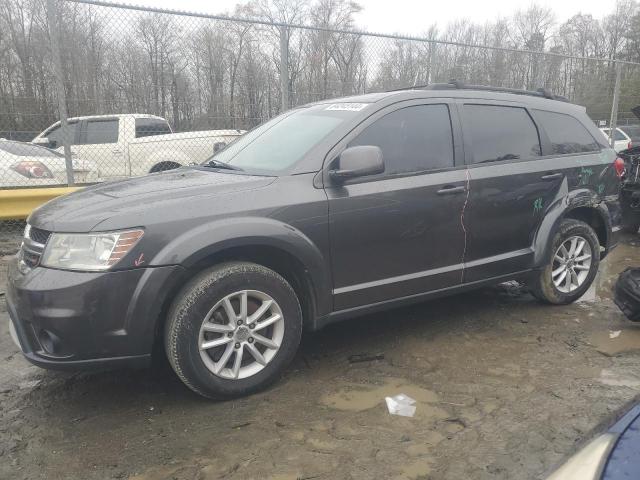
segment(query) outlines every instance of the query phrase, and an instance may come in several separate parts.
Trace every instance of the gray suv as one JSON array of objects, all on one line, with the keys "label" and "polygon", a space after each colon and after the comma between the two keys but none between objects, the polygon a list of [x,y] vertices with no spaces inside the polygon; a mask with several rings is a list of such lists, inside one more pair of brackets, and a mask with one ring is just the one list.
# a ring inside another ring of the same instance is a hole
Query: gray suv
[{"label": "gray suv", "polygon": [[247,133],[202,165],[91,187],[45,204],[30,215],[20,253],[10,267],[7,299],[12,331],[27,359],[43,368],[68,368],[148,365],[152,352],[164,350],[177,375],[193,390],[206,397],[221,398],[249,394],[276,380],[296,353],[303,332],[363,314],[514,279],[526,282],[536,297],[549,304],[566,304],[579,298],[592,283],[600,260],[613,248],[621,219],[617,202],[619,162],[583,109],[547,92],[508,91],[454,83],[326,101],[290,110]]}]

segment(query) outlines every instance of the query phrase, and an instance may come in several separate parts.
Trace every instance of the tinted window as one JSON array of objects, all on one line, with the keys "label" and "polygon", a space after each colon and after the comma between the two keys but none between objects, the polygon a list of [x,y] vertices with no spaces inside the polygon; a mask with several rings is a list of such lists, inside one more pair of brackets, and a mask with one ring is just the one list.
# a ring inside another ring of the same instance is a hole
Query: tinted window
[{"label": "tinted window", "polygon": [[118,122],[117,118],[112,120],[92,120],[87,122],[86,129],[82,143],[83,144],[99,144],[116,143],[118,139]]},{"label": "tinted window", "polygon": [[163,120],[156,119],[142,118],[135,118],[135,134],[136,138],[151,136],[168,134],[172,133],[170,128],[167,122]]},{"label": "tinted window", "polygon": [[552,144],[552,151],[556,154],[567,154],[598,151],[600,148],[598,144],[585,127],[575,118],[569,115],[545,111],[537,111],[536,116],[540,121]]},{"label": "tinted window", "polygon": [[0,150],[4,151],[17,156],[26,156],[49,157],[62,157],[62,155],[52,150],[38,146],[22,143],[6,141],[7,142],[2,141],[0,144]]},{"label": "tinted window", "polygon": [[[46,132],[45,136],[50,141],[52,146],[55,145],[56,148],[63,145],[63,140],[62,129],[60,125],[59,125]],[[78,122],[69,122],[68,125],[68,133],[71,146],[76,143],[76,133],[78,125]]]},{"label": "tinted window", "polygon": [[640,137],[640,126],[626,126],[621,128],[631,139],[632,140],[637,141]]},{"label": "tinted window", "polygon": [[[626,140],[626,138],[622,132],[620,130],[616,129],[614,136],[615,137],[614,139],[615,141]],[[605,135],[608,141],[608,138],[609,140],[611,130],[608,128],[603,128],[605,129],[601,129],[601,130]]]},{"label": "tinted window", "polygon": [[471,137],[473,152],[474,163],[488,162],[506,160],[530,159],[541,155],[540,141],[537,129],[526,109],[515,107],[480,105],[464,105],[464,113],[465,133]]},{"label": "tinted window", "polygon": [[617,130],[616,130],[614,135],[615,139],[615,141],[626,140],[627,140],[625,136],[621,131]]},{"label": "tinted window", "polygon": [[454,166],[452,130],[448,107],[444,105],[422,105],[403,108],[388,114],[367,126],[348,146],[374,145],[381,147],[385,164],[385,175],[392,174],[414,172],[450,167]]}]

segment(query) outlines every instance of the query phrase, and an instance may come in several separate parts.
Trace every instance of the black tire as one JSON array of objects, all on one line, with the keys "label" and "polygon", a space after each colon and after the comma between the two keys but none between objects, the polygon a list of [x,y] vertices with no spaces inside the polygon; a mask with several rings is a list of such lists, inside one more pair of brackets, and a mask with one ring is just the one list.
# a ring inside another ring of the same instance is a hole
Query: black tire
[{"label": "black tire", "polygon": [[[600,246],[598,238],[592,227],[581,221],[573,219],[565,219],[561,223],[551,243],[544,266],[536,273],[530,284],[531,293],[539,300],[545,303],[557,305],[563,305],[571,303],[580,298],[590,287],[597,273],[600,259]],[[579,236],[586,240],[591,250],[591,264],[587,276],[581,285],[575,290],[567,293],[559,290],[555,285],[552,279],[553,258],[556,252],[565,241],[574,236]]]},{"label": "black tire", "polygon": [[625,224],[622,226],[622,230],[627,233],[634,234],[638,233],[638,231],[640,228],[640,223],[635,223],[637,224]]},{"label": "black tire", "polygon": [[623,220],[622,229],[624,232],[632,234],[636,234],[640,228],[640,220],[636,217],[632,218],[634,219],[628,219],[625,223]]},{"label": "black tire", "polygon": [[[242,262],[232,262],[218,265],[202,272],[189,281],[175,299],[169,311],[164,334],[165,351],[170,364],[178,376],[190,389],[203,396],[213,399],[224,399],[248,395],[264,388],[278,379],[294,357],[300,342],[302,330],[302,312],[297,296],[287,281],[274,271],[257,264]],[[284,321],[284,334],[279,348],[272,359],[259,372],[245,378],[229,379],[218,376],[208,369],[200,355],[199,342],[200,329],[208,313],[216,303],[232,293],[243,290],[257,290],[266,294],[273,298],[281,310]]]}]

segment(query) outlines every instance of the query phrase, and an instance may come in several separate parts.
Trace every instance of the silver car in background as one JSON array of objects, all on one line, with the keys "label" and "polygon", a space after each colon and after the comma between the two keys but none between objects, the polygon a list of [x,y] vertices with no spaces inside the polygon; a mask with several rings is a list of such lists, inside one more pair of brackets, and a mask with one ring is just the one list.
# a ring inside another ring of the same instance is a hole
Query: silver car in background
[{"label": "silver car in background", "polygon": [[[63,155],[53,150],[37,145],[15,141],[0,139],[0,188],[31,187],[62,185],[67,184],[65,160]],[[87,160],[72,158],[73,170],[75,183],[80,184],[97,182],[97,176],[92,164]]]}]

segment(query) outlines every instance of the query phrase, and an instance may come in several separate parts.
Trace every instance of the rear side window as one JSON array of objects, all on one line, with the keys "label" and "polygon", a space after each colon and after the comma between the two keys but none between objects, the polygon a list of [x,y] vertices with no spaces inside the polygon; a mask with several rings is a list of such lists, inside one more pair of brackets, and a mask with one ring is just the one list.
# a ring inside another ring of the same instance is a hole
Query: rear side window
[{"label": "rear side window", "polygon": [[614,136],[615,141],[626,140],[628,140],[627,139],[623,133],[621,131],[617,130],[616,129]]},{"label": "rear side window", "polygon": [[524,160],[541,156],[540,140],[537,129],[533,121],[525,109],[517,107],[466,104],[464,108],[464,117],[465,133],[471,137],[473,156],[473,163],[479,163],[509,160]]},{"label": "rear side window", "polygon": [[365,128],[355,139],[350,142],[349,147],[367,145],[373,145],[381,148],[385,165],[385,175],[407,173],[452,167],[454,163],[452,128],[448,107],[444,105],[420,105],[403,108],[386,115]]},{"label": "rear side window", "polygon": [[537,110],[536,115],[550,140],[552,145],[552,152],[555,154],[567,154],[600,151],[599,145],[585,127],[575,118],[569,115],[546,111]]},{"label": "rear side window", "polygon": [[86,129],[81,142],[83,144],[101,144],[116,143],[118,140],[118,119],[111,119],[109,120],[89,120],[86,125]]},{"label": "rear side window", "polygon": [[157,119],[141,118],[135,118],[135,137],[138,138],[150,136],[169,134],[172,133],[167,121]]},{"label": "rear side window", "polygon": [[[56,148],[63,145],[63,140],[62,129],[60,125],[59,125],[49,130],[45,135],[53,147]],[[78,125],[78,122],[68,122],[68,137],[71,145],[74,145],[76,141],[76,134]]]}]

